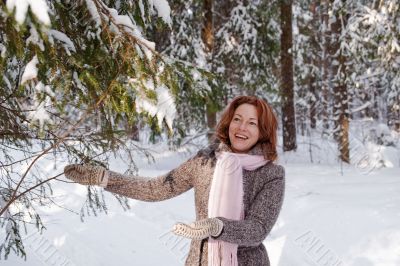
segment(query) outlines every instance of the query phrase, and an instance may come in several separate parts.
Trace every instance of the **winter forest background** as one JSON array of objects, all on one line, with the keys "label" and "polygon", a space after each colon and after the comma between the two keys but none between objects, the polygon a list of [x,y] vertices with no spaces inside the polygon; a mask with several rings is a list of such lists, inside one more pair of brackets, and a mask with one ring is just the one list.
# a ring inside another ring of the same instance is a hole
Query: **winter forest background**
[{"label": "winter forest background", "polygon": [[[300,265],[400,265],[400,210],[399,206],[400,172],[400,5],[397,0],[304,0],[300,1],[268,0],[184,0],[76,0],[7,0],[0,3],[0,253],[2,265],[101,265],[94,258],[103,251],[110,255],[100,260],[107,266],[119,255],[121,265],[157,265],[149,259],[162,242],[153,245],[136,229],[134,235],[142,237],[134,254],[125,252],[123,248],[133,243],[122,238],[127,231],[119,228],[132,218],[134,227],[139,226],[132,216],[139,215],[143,227],[152,227],[154,238],[161,239],[169,224],[162,224],[160,220],[192,219],[191,214],[182,214],[175,205],[142,205],[132,200],[106,193],[95,187],[84,188],[69,183],[61,172],[66,163],[91,163],[132,174],[156,175],[177,165],[207,143],[223,108],[236,95],[256,95],[270,102],[279,117],[279,162],[286,167],[287,193],[281,217],[266,243],[272,265],[286,266]],[[58,234],[91,222],[94,229],[116,231],[124,247],[101,249],[99,231],[81,231],[81,239],[59,241]],[[49,247],[57,247],[53,255],[32,247],[32,240],[47,232]],[[84,238],[95,239],[86,253],[79,254],[72,248]],[[177,265],[168,249],[164,247],[158,265]],[[100,220],[107,224],[104,212],[116,215],[111,228],[100,228]],[[52,232],[54,216],[72,223]],[[316,242],[323,243],[325,258],[312,249]],[[70,260],[53,260],[58,251]],[[50,208],[63,209],[63,214],[44,211]],[[296,231],[302,225],[311,230]],[[155,229],[153,219],[160,219]],[[184,195],[182,201],[192,201]]]}]

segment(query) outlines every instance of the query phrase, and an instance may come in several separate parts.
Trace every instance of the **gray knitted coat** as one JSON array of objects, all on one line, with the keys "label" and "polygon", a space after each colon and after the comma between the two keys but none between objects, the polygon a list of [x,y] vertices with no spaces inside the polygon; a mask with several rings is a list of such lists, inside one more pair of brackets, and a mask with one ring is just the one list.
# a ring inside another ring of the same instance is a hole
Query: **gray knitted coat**
[{"label": "gray knitted coat", "polygon": [[[252,171],[244,170],[243,175],[244,202],[245,216],[244,220],[239,221],[218,217],[223,221],[224,227],[222,233],[215,239],[238,244],[238,265],[243,266],[270,266],[269,260],[266,249],[262,243],[276,222],[283,202],[285,181],[284,177],[285,173],[282,166],[269,162],[265,165]],[[227,145],[221,143],[212,145],[205,149],[199,151],[198,154],[167,174],[156,178],[146,178],[126,176],[109,171],[109,182],[105,190],[143,201],[159,201],[168,199],[178,195],[194,187],[195,196],[196,220],[207,218],[208,198],[216,160],[215,151],[231,151]],[[185,265],[198,265],[207,266],[208,240],[192,240],[189,253]],[[257,144],[248,154],[262,155],[261,147]]]}]

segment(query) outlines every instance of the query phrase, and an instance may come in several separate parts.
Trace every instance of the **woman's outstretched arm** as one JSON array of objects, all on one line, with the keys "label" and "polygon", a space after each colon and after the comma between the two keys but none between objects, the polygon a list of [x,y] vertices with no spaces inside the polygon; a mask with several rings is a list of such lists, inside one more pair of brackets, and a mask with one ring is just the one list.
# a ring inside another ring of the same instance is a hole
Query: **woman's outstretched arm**
[{"label": "woman's outstretched arm", "polygon": [[153,178],[148,178],[136,176],[124,175],[113,171],[107,170],[108,180],[105,190],[114,193],[138,200],[147,201],[162,201],[176,196],[185,192],[193,187],[194,169],[196,166],[196,161],[194,157],[168,173],[164,175]]}]

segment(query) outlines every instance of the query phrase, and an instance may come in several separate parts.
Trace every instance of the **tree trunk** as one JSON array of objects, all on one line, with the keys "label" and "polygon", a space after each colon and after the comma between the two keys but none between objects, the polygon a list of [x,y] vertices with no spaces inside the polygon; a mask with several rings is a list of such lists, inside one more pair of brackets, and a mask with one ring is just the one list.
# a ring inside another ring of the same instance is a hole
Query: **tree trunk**
[{"label": "tree trunk", "polygon": [[[330,53],[332,60],[332,83],[334,95],[334,103],[333,107],[335,128],[334,131],[334,136],[338,144],[341,160],[348,163],[350,162],[349,145],[349,140],[348,136],[349,124],[348,95],[346,83],[346,68],[345,64],[346,60],[345,56],[340,48],[341,39],[340,36],[345,25],[341,25],[346,23],[346,18],[339,13],[343,13],[343,10],[334,10],[334,14],[335,18],[333,23],[331,25],[331,36],[332,36],[330,49]],[[342,0],[342,8],[345,2],[346,1]],[[333,4],[334,0],[331,0]]]},{"label": "tree trunk", "polygon": [[203,43],[205,47],[205,51],[207,55],[211,55],[213,51],[214,45],[214,38],[213,17],[213,0],[204,0],[204,22],[202,32],[201,34]]},{"label": "tree trunk", "polygon": [[328,134],[329,124],[329,70],[330,60],[329,53],[330,39],[329,18],[328,11],[329,13],[329,0],[324,0],[321,4],[321,16],[323,28],[322,45],[323,52],[322,53],[322,64],[321,62],[322,70],[322,87],[321,89],[322,93],[321,106],[322,104],[321,117],[323,122],[324,134]]},{"label": "tree trunk", "polygon": [[[202,30],[201,35],[204,46],[206,57],[207,63],[212,71],[213,58],[212,58],[214,47],[214,38],[213,15],[213,0],[204,0],[204,6],[203,4],[204,12],[204,21]],[[209,142],[211,142],[215,132],[216,122],[216,111],[212,104],[206,104],[206,117],[208,130],[207,135]]]},{"label": "tree trunk", "polygon": [[316,88],[317,84],[317,79],[316,75],[315,70],[320,64],[319,55],[320,57],[320,51],[319,44],[317,39],[318,27],[318,15],[316,11],[317,7],[319,7],[319,1],[313,1],[310,5],[310,10],[313,16],[311,23],[310,32],[310,41],[312,49],[311,63],[313,67],[312,71],[310,71],[308,80],[309,84],[309,88],[311,96],[309,100],[309,104],[310,126],[312,129],[316,129],[317,118],[316,120],[317,112],[317,101],[318,97]]},{"label": "tree trunk", "polygon": [[286,1],[282,0],[280,4],[281,16],[281,27],[282,31],[281,40],[281,76],[282,114],[283,136],[283,150],[286,151],[296,150],[297,146],[296,139],[296,128],[294,104],[294,93],[293,89],[294,85],[293,78],[293,67],[292,44],[292,1],[288,0]]}]

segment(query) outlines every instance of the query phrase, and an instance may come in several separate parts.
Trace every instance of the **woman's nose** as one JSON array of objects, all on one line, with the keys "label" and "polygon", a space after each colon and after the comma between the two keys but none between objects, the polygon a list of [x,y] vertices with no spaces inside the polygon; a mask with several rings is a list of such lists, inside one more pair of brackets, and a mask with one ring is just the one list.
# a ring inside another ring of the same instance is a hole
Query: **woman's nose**
[{"label": "woman's nose", "polygon": [[246,123],[242,122],[241,124],[240,122],[239,129],[244,131],[245,130],[247,129]]}]

